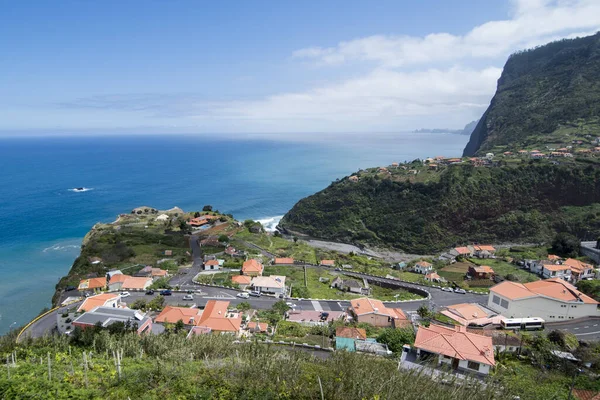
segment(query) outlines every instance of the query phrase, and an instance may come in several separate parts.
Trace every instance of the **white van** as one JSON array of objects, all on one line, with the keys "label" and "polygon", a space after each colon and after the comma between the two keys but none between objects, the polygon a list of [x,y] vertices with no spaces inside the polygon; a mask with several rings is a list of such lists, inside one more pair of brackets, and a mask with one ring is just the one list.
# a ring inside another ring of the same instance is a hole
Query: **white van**
[{"label": "white van", "polygon": [[242,293],[238,293],[237,296],[238,298],[242,298],[247,299],[249,298],[249,294],[246,292],[240,292]]}]

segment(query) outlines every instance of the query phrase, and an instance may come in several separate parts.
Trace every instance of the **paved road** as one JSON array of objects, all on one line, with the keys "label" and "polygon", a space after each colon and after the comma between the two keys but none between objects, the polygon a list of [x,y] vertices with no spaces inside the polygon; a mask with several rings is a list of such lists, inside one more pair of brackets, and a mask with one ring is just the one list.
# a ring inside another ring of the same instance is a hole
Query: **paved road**
[{"label": "paved road", "polygon": [[562,330],[572,333],[580,340],[591,341],[596,341],[600,340],[600,318],[588,318],[568,323],[546,324],[546,331],[555,329]]}]

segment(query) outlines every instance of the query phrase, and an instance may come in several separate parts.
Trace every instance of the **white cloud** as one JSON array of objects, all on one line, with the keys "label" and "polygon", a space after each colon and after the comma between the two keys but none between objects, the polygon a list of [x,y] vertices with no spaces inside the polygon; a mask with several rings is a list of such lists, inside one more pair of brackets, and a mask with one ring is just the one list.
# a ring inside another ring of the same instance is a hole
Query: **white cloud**
[{"label": "white cloud", "polygon": [[369,73],[339,82],[332,82],[298,92],[274,94],[261,99],[248,101],[209,101],[193,96],[142,96],[133,107],[128,107],[127,97],[81,99],[73,106],[100,109],[118,109],[141,113],[165,123],[170,119],[181,126],[198,126],[210,131],[265,132],[306,132],[394,130],[398,131],[422,127],[442,127],[457,128],[481,116],[493,94],[505,60],[510,53],[561,38],[591,34],[600,28],[600,0],[512,0],[511,19],[486,22],[473,28],[465,34],[433,33],[422,37],[377,35],[342,42],[332,47],[310,47],[294,51],[293,58],[333,67],[361,62],[373,64]]},{"label": "white cloud", "polygon": [[506,57],[509,53],[519,49],[546,43],[557,37],[563,37],[575,31],[593,32],[600,29],[600,0],[559,1],[539,0],[514,0],[514,14],[512,19],[488,22],[474,28],[465,35],[453,35],[446,33],[433,33],[423,37],[403,36],[386,36],[376,35],[343,42],[334,47],[310,47],[293,52],[293,58],[314,60],[319,64],[334,65],[356,61],[371,61],[390,68],[430,63],[462,60],[472,58],[491,58]]}]

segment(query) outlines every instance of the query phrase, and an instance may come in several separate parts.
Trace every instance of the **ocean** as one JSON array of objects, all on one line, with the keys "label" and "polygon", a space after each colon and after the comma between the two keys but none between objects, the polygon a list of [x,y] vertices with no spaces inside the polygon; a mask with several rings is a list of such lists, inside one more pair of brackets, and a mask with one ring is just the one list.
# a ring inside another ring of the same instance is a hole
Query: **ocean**
[{"label": "ocean", "polygon": [[[399,133],[364,135],[325,135],[317,141],[313,136],[309,141],[227,140],[195,136],[161,136],[17,138],[0,138],[0,170],[2,174],[0,195],[0,334],[25,324],[38,314],[42,308],[48,307],[58,279],[67,273],[78,253],[82,238],[96,222],[111,222],[120,214],[142,205],[162,209],[178,206],[187,211],[200,209],[208,203],[220,211],[233,214],[237,219],[256,219],[272,229],[283,215],[300,199],[324,188],[337,178],[341,178],[359,169],[437,155],[459,156],[469,137],[452,134],[419,134]],[[83,186],[86,191],[73,191]]]}]

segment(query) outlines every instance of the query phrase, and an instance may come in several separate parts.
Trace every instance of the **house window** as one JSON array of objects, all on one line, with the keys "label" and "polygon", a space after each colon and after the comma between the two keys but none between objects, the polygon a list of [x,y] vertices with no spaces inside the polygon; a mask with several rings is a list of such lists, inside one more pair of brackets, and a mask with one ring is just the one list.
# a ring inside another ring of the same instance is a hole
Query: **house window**
[{"label": "house window", "polygon": [[501,307],[507,309],[509,305],[508,301],[503,299],[501,299]]},{"label": "house window", "polygon": [[467,367],[470,369],[479,371],[479,363],[471,361],[468,361]]},{"label": "house window", "polygon": [[571,305],[571,308],[577,308],[577,306],[575,305]]},{"label": "house window", "polygon": [[493,298],[493,303],[496,303],[494,304],[500,305],[500,299],[499,297],[494,295]]}]

